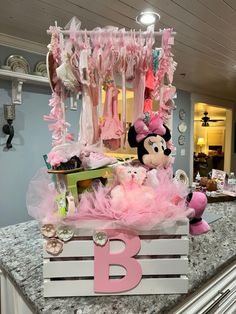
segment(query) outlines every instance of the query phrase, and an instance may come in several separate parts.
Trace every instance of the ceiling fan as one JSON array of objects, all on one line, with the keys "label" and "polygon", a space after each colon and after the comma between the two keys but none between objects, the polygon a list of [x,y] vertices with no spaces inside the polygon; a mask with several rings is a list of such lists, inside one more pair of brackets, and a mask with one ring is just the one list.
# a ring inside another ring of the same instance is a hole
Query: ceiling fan
[{"label": "ceiling fan", "polygon": [[212,122],[225,121],[224,119],[212,119],[208,116],[208,112],[206,111],[205,110],[204,115],[201,119],[202,120],[198,120],[202,122],[202,126],[204,127],[208,127],[209,126],[209,122]]}]

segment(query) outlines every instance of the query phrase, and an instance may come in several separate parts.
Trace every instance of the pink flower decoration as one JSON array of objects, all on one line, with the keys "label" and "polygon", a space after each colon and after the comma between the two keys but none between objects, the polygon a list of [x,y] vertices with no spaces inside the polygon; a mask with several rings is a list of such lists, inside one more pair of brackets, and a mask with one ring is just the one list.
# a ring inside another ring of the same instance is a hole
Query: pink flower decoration
[{"label": "pink flower decoration", "polygon": [[54,237],[56,233],[56,231],[55,227],[51,224],[44,224],[41,228],[42,235],[45,237],[50,238]]},{"label": "pink flower decoration", "polygon": [[51,238],[47,241],[46,246],[46,251],[50,254],[55,256],[61,253],[63,249],[63,242],[55,238]]}]

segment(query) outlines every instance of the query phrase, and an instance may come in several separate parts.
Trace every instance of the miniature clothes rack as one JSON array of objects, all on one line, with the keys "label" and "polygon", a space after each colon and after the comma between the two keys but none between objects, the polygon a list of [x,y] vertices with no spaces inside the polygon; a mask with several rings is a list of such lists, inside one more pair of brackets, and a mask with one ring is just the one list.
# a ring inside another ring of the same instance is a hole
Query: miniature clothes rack
[{"label": "miniature clothes rack", "polygon": [[[46,32],[52,36],[52,40],[49,48],[58,60],[56,68],[60,68],[60,74],[59,79],[62,84],[62,88],[67,87],[74,93],[78,93],[78,88],[83,95],[88,95],[89,91],[84,93],[83,91],[92,84],[90,75],[94,76],[94,69],[98,77],[96,81],[98,94],[97,113],[97,118],[92,120],[98,125],[92,129],[98,129],[99,120],[104,119],[101,114],[102,112],[102,85],[114,81],[113,72],[118,72],[122,78],[122,118],[123,134],[125,135],[126,122],[126,91],[125,84],[130,78],[125,77],[125,71],[131,70],[131,80],[135,85],[138,80],[140,84],[136,86],[134,101],[133,122],[142,115],[144,93],[145,75],[150,64],[152,49],[156,36],[162,36],[162,47],[164,42],[163,38],[168,30],[170,41],[165,42],[166,48],[163,48],[164,62],[166,65],[168,58],[172,60],[171,54],[165,55],[166,51],[170,52],[170,47],[174,42],[173,37],[177,34],[170,29],[166,29],[155,31],[153,27],[148,27],[147,31],[142,31],[119,29],[111,27],[92,30],[80,30],[80,20],[73,18],[69,23],[64,30],[57,26],[57,22]],[[60,106],[62,113],[59,119],[55,119],[56,123],[52,124],[49,127],[53,134],[53,146],[59,145],[65,143],[70,135],[67,131],[68,124],[65,120],[65,116],[64,99],[61,102],[61,106],[57,105],[58,109]],[[91,119],[87,113],[92,114],[93,110],[84,109],[85,101],[82,102],[80,125],[79,136],[78,141],[82,140],[90,144],[95,144],[98,138],[97,134],[89,137],[85,133],[86,126],[82,127],[82,123],[86,119],[90,127],[92,124]],[[154,90],[155,100],[163,94],[159,90],[164,79],[156,80],[159,84]],[[89,108],[88,102],[90,95],[86,100],[86,108]],[[84,62],[83,69],[80,68],[80,61]],[[175,70],[175,66],[168,65],[169,68],[173,67],[170,72]],[[53,116],[49,115],[46,119],[53,120]],[[126,136],[124,135],[123,139],[125,147]],[[55,106],[54,106],[50,112],[55,112]],[[56,101],[52,99],[51,104],[55,104]],[[169,112],[164,119],[167,120],[169,116]],[[85,80],[82,75],[86,76]],[[131,62],[131,66],[127,65]],[[124,69],[124,62],[126,65]],[[101,136],[103,139],[103,132]]]}]

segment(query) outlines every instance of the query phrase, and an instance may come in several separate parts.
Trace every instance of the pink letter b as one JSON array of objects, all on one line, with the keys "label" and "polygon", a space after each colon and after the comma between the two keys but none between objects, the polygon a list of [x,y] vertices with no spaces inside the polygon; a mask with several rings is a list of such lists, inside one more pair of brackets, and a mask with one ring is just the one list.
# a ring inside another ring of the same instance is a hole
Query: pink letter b
[{"label": "pink letter b", "polygon": [[[95,244],[94,255],[94,291],[98,293],[109,293],[122,292],[127,291],[137,286],[140,281],[142,277],[142,271],[141,266],[137,260],[132,257],[139,252],[140,248],[140,240],[138,236],[133,233],[121,230],[106,230],[109,239],[105,246],[102,247]],[[109,279],[109,265],[119,265],[123,266],[126,270],[126,274],[123,278],[119,279]],[[112,254],[110,250],[109,240],[114,240],[112,239],[122,240],[125,244],[125,248],[123,251]]]}]

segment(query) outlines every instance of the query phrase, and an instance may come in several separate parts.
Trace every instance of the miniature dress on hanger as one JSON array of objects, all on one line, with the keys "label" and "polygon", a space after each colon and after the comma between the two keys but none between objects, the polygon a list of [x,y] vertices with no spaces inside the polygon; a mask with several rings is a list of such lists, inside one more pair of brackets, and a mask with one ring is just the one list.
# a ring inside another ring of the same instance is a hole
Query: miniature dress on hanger
[{"label": "miniature dress on hanger", "polygon": [[106,97],[105,98],[104,108],[103,119],[101,123],[101,136],[104,146],[112,150],[116,150],[120,147],[121,143],[121,137],[124,132],[122,125],[119,119],[117,105],[118,107],[118,97],[119,91],[116,87],[114,83],[107,85]]}]

